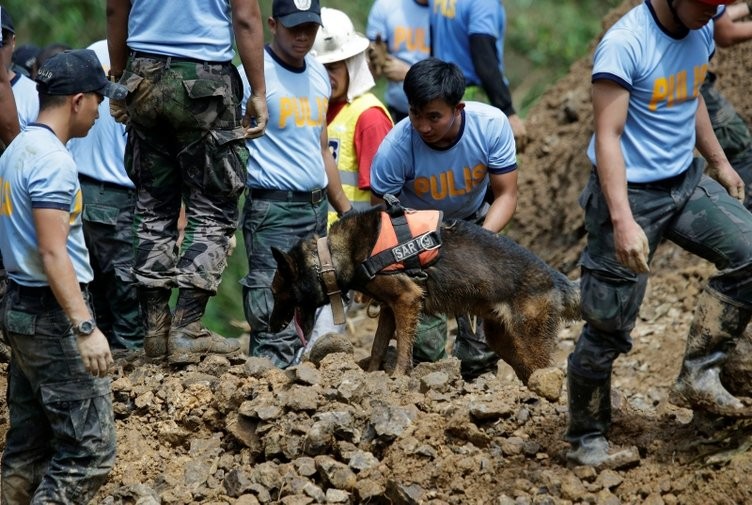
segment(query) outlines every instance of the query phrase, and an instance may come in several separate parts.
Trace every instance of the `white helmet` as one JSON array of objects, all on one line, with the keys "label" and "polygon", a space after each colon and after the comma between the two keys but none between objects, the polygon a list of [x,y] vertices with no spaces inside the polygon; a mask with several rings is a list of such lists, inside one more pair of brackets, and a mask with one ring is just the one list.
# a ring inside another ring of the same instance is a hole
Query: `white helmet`
[{"label": "white helmet", "polygon": [[365,51],[369,45],[369,40],[363,35],[355,31],[352,21],[344,12],[333,8],[321,7],[321,26],[318,31],[311,53],[320,63],[325,64],[345,60]]}]

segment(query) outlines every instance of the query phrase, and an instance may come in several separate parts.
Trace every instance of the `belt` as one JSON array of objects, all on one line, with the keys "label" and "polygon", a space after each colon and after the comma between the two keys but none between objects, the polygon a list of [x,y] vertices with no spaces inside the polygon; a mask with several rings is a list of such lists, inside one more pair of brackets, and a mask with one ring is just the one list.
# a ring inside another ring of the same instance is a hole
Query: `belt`
[{"label": "belt", "polygon": [[136,189],[114,183],[105,181],[101,181],[87,175],[79,173],[78,177],[80,182],[85,183],[96,185],[106,188],[126,192],[134,192]]},{"label": "belt", "polygon": [[685,171],[677,175],[665,179],[654,181],[636,183],[634,182],[629,182],[627,187],[639,189],[650,189],[663,191],[672,189],[681,183],[686,176],[689,170],[685,170]]},{"label": "belt", "polygon": [[190,63],[214,65],[224,65],[231,62],[214,62],[202,60],[179,56],[173,56],[149,53],[140,51],[131,51],[129,55],[133,58],[142,58],[163,61],[168,63],[172,62],[181,63]]},{"label": "belt", "polygon": [[[50,286],[27,286],[19,284],[11,280],[8,284],[8,289],[17,292],[21,297],[38,298],[46,296],[55,296]],[[82,292],[86,291],[88,285],[84,283],[79,283],[79,286]]]},{"label": "belt", "polygon": [[262,200],[276,201],[299,202],[316,204],[322,201],[326,195],[325,189],[318,189],[308,192],[285,190],[277,190],[254,188],[249,188],[248,192],[248,196],[253,199],[254,198]]}]

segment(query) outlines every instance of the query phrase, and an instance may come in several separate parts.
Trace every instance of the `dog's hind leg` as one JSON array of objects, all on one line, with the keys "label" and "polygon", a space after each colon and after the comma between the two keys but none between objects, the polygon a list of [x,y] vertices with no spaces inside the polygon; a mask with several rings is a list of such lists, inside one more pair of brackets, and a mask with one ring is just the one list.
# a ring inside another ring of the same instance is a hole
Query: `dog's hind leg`
[{"label": "dog's hind leg", "polygon": [[554,346],[555,334],[555,326],[552,330],[551,321],[529,321],[530,324],[515,326],[513,333],[507,329],[506,325],[495,320],[484,319],[486,337],[490,347],[499,354],[503,361],[511,366],[520,380],[526,385],[530,376],[535,370],[549,366]]},{"label": "dog's hind leg", "polygon": [[392,309],[383,304],[380,309],[379,318],[376,332],[372,346],[370,358],[367,371],[371,372],[379,370],[384,360],[389,343],[395,332],[395,319]]}]

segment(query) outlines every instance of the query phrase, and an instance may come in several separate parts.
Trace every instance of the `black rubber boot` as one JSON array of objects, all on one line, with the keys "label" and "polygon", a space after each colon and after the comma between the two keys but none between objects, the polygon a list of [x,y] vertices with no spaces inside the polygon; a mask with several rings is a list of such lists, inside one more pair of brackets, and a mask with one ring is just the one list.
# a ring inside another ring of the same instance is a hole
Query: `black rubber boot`
[{"label": "black rubber boot", "polygon": [[[457,334],[452,351],[453,355],[461,361],[460,371],[464,380],[471,381],[483,374],[490,372],[496,374],[498,367],[499,355],[491,349],[486,342],[481,319],[467,315],[457,316]],[[477,321],[475,327],[471,324],[473,320]]]},{"label": "black rubber boot", "polygon": [[212,332],[201,325],[200,319],[202,318],[211,293],[200,289],[180,288],[174,316],[170,330],[167,344],[168,362],[175,365],[198,363],[204,355],[211,354],[235,355],[240,353],[240,342],[236,339],[228,339]]},{"label": "black rubber boot", "polygon": [[144,351],[146,356],[152,358],[164,358],[167,353],[167,341],[172,319],[169,304],[171,290],[163,288],[153,288],[139,287],[137,291],[146,330],[144,340]]},{"label": "black rubber boot", "polygon": [[726,390],[720,379],[721,370],[728,357],[728,353],[733,350],[736,341],[742,334],[750,320],[751,312],[721,300],[714,292],[706,289],[700,295],[692,324],[689,331],[682,368],[670,395],[670,401],[676,405],[683,407],[729,417],[752,417],[752,409]]},{"label": "black rubber boot", "polygon": [[600,380],[589,379],[576,374],[570,369],[567,376],[568,384],[569,424],[565,438],[572,444],[572,450],[567,453],[567,460],[578,465],[586,465],[601,468],[621,468],[639,463],[640,457],[636,447],[632,447],[611,451],[606,436],[611,420],[610,376]]}]

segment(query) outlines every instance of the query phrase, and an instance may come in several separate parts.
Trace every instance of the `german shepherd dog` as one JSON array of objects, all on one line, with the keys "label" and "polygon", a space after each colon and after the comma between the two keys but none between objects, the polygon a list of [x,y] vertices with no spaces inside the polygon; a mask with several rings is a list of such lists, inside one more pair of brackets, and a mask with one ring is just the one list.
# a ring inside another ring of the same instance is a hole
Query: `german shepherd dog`
[{"label": "german shepherd dog", "polygon": [[[580,318],[579,285],[509,238],[488,231],[475,224],[459,220],[444,220],[440,225],[441,246],[439,259],[423,270],[425,275],[415,277],[404,273],[377,274],[370,279],[358,274],[358,269],[373,249],[381,226],[381,207],[375,207],[363,212],[349,214],[332,225],[328,237],[328,245],[338,286],[343,293],[349,290],[361,291],[381,304],[380,316],[368,366],[369,371],[379,370],[392,337],[397,341],[397,361],[394,374],[405,374],[412,365],[412,349],[420,314],[468,314],[481,316],[488,345],[511,367],[525,385],[533,371],[550,365],[560,322]],[[272,249],[278,265],[272,284],[274,307],[270,320],[271,331],[280,331],[294,319],[304,337],[313,330],[316,309],[328,303],[330,299],[320,277],[321,261],[317,252],[317,236],[299,241],[289,252]]]}]

